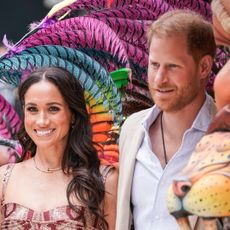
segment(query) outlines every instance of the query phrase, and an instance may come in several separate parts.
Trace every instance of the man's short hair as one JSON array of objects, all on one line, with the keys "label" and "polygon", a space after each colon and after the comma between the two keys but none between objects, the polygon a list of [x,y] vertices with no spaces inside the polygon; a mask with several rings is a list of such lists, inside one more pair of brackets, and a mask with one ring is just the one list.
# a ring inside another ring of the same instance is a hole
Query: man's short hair
[{"label": "man's short hair", "polygon": [[150,47],[150,45],[153,37],[160,37],[158,38],[177,36],[184,36],[187,42],[188,53],[192,55],[195,61],[199,61],[204,55],[209,55],[214,59],[216,47],[212,25],[201,16],[197,13],[190,10],[172,10],[160,16],[157,20],[153,22],[149,28],[148,33],[148,43]]}]

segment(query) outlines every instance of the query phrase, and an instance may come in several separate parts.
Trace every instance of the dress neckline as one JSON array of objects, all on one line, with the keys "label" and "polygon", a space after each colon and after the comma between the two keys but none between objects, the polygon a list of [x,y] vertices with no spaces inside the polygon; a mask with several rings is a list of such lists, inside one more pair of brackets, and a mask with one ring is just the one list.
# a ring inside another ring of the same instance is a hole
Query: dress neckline
[{"label": "dress neckline", "polygon": [[[16,202],[7,202],[9,203],[4,203],[1,208],[7,207],[10,206],[16,206],[20,208],[27,209],[25,210],[32,211],[34,213],[38,213],[38,214],[42,213],[51,212],[55,210],[68,209],[68,208],[70,209],[69,205],[62,205],[49,209],[41,211],[35,210],[26,206],[22,204],[20,204]],[[85,206],[78,204],[80,205],[77,205],[75,206],[81,209],[85,209]]]}]

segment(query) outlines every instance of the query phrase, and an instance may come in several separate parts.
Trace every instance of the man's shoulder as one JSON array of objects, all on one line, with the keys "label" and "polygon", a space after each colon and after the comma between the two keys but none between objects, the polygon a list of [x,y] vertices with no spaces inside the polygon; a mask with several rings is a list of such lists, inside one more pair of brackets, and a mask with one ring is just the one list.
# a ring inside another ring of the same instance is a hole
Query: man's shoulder
[{"label": "man's shoulder", "polygon": [[147,108],[149,109],[142,110],[135,113],[134,113],[128,117],[125,121],[123,125],[125,127],[131,125],[140,125],[141,122],[149,112],[152,108]]},{"label": "man's shoulder", "polygon": [[216,114],[217,111],[216,106],[214,100],[210,95],[206,95],[206,100],[205,102],[200,110],[195,122],[196,122],[198,126],[203,127],[202,130],[203,128],[205,132],[208,130],[206,130],[209,125],[209,124],[213,118]]}]

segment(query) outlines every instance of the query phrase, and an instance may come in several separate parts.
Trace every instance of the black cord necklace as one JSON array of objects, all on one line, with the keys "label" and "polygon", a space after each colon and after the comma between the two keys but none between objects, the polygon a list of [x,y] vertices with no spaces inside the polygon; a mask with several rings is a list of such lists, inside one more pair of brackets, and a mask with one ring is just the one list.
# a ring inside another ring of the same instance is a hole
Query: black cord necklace
[{"label": "black cord necklace", "polygon": [[163,118],[162,120],[163,114],[163,110],[160,115],[160,120],[161,132],[162,140],[163,148],[164,156],[165,164],[167,164],[168,163],[166,150],[165,143],[164,135],[163,122]]}]

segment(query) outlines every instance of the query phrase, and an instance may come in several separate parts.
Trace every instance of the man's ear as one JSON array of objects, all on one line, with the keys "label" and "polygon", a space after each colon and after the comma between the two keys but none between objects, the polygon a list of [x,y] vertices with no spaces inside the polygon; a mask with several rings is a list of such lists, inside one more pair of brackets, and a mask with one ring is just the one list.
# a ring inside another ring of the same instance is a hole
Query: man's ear
[{"label": "man's ear", "polygon": [[213,63],[213,59],[210,55],[206,55],[202,57],[199,64],[200,74],[200,79],[204,79],[207,78],[207,77],[211,71]]}]

